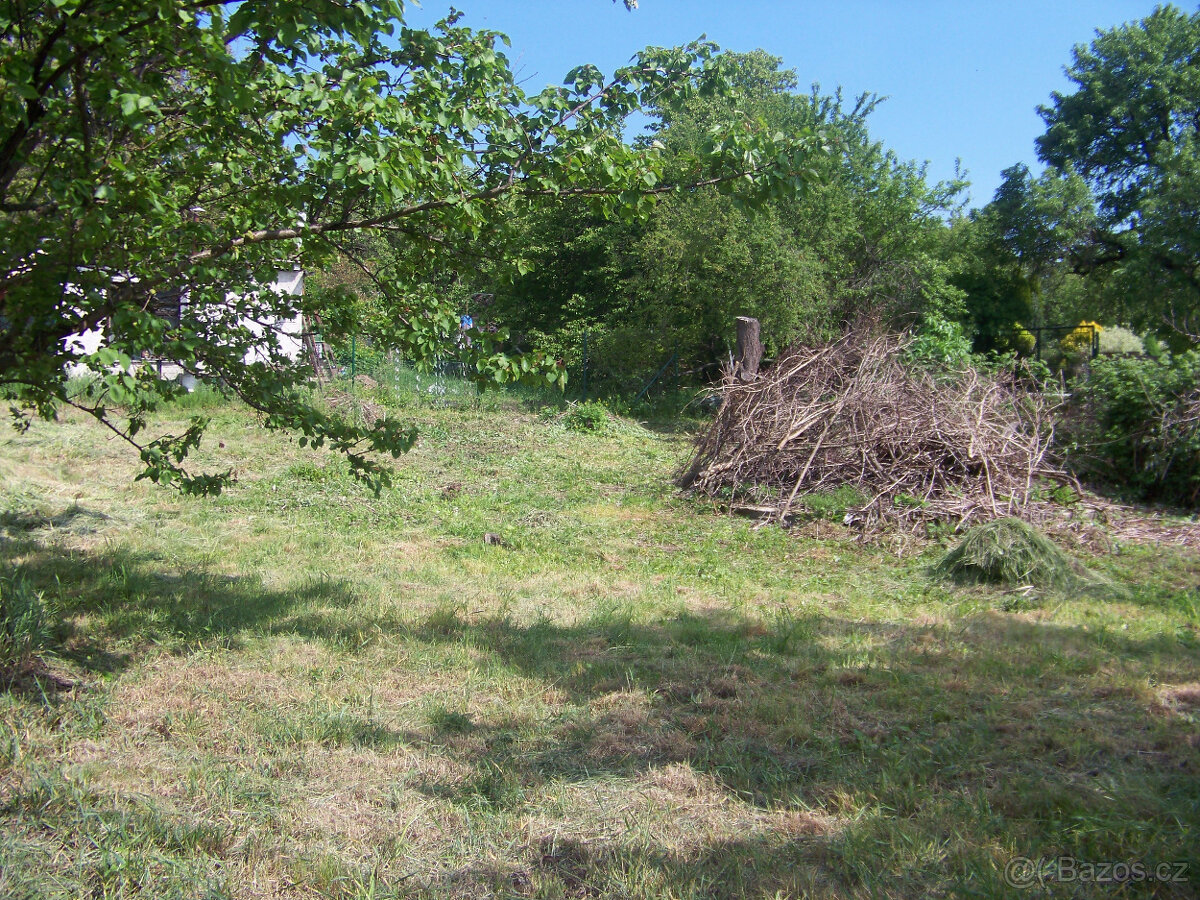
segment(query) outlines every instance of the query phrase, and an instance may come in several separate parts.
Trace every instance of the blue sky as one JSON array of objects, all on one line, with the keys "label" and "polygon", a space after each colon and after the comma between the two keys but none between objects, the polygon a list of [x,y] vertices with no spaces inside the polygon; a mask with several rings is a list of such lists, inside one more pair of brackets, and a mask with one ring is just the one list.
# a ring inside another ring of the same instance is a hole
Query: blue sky
[{"label": "blue sky", "polygon": [[[903,158],[928,162],[931,180],[951,178],[958,158],[970,174],[972,206],[990,201],[1002,169],[1021,161],[1038,171],[1033,141],[1044,129],[1035,107],[1049,101],[1051,91],[1070,87],[1062,73],[1075,44],[1090,42],[1096,31],[1149,16],[1156,4],[1129,0],[1046,1],[848,0],[840,3],[749,0],[644,0],[634,13],[606,0],[560,0],[552,3],[527,0],[457,0],[455,6],[466,14],[463,24],[505,32],[513,42],[507,56],[529,93],[560,80],[576,64],[593,63],[609,74],[646,45],[681,45],[703,34],[724,48],[746,51],[762,47],[796,70],[802,89],[816,81],[827,94],[840,85],[849,98],[868,91],[888,97],[870,119],[871,133]],[[411,25],[430,25],[446,14],[450,3],[426,0],[421,7],[410,6],[407,17]]]}]

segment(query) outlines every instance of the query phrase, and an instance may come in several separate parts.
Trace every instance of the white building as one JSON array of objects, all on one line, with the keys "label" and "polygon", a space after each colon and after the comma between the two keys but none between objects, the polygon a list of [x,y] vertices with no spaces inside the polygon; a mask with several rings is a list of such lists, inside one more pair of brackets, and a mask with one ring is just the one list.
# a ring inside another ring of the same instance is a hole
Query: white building
[{"label": "white building", "polygon": [[[243,318],[240,323],[258,338],[271,332],[279,350],[289,359],[296,360],[303,353],[303,317],[298,312],[294,317],[283,319],[269,319],[263,322]],[[94,354],[104,344],[104,328],[96,328],[64,339],[64,347],[70,355],[80,358]],[[268,291],[297,297],[303,296],[304,282],[304,270],[278,270],[274,281],[267,286]],[[177,363],[167,359],[146,358],[135,361],[135,365],[155,365],[161,376],[170,379],[179,378],[192,390],[196,380]],[[156,310],[161,315],[178,321],[181,309],[187,305],[186,291],[166,296],[157,304]],[[69,376],[85,376],[90,370],[87,364],[81,361],[67,364]],[[268,355],[260,349],[247,351],[245,362],[268,361]],[[229,294],[229,300],[235,300],[237,295]]]}]

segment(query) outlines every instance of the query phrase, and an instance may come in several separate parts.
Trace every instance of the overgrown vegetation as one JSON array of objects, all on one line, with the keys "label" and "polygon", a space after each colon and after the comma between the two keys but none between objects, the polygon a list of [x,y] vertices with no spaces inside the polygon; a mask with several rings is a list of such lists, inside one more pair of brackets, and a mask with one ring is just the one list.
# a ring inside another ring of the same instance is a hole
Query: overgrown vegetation
[{"label": "overgrown vegetation", "polygon": [[[1053,458],[1057,405],[1068,399],[1065,448],[1076,473],[1141,499],[1196,506],[1200,498],[1200,329],[1197,325],[1197,15],[1166,7],[1076,49],[1068,74],[1077,89],[1043,109],[1042,176],[1014,165],[989,206],[964,216],[961,180],[936,185],[869,135],[877,97],[795,92],[800,79],[767,52],[721,53],[710,43],[645,51],[607,80],[591,65],[533,97],[523,93],[494,33],[461,28],[457,14],[429,30],[404,28],[402,3],[288,4],[14,0],[0,19],[0,385],[19,425],[0,441],[0,897],[40,897],[1011,897],[1013,860],[1130,861],[1157,878],[1120,884],[1121,896],[1191,897],[1200,871],[1200,615],[1195,524],[1143,517],[1073,489]],[[734,316],[759,316],[770,365],[748,382],[731,374],[686,466],[697,390],[728,368]],[[262,290],[275,272],[301,265],[312,275],[307,295]],[[299,316],[309,357],[293,357],[275,331]],[[141,357],[155,357],[211,384],[194,393]],[[1054,540],[1017,518],[1053,507]],[[628,142],[624,122],[640,108],[652,124]],[[141,478],[174,484],[206,502],[155,490]],[[947,551],[953,529],[994,517]],[[392,480],[383,457],[414,453]],[[88,351],[74,337],[95,328],[105,339]],[[481,390],[523,381],[525,394]]]},{"label": "overgrown vegetation", "polygon": [[[1068,72],[1073,92],[1051,96],[1038,149],[1049,168],[1039,176],[1012,165],[990,204],[965,214],[965,178],[930,185],[921,166],[899,158],[870,134],[877,96],[798,88],[802,76],[766,51],[722,52],[710,43],[645,51],[607,80],[591,65],[572,70],[563,85],[529,97],[515,80],[498,34],[464,28],[456,15],[428,30],[403,28],[404,8],[391,0],[321,10],[164,2],[128,23],[120,0],[76,5],[23,0],[13,8],[2,49],[14,88],[2,94],[0,213],[0,378],[21,419],[75,403],[124,437],[143,460],[143,476],[193,492],[219,492],[233,472],[193,473],[186,467],[208,420],[198,411],[170,434],[145,430],[156,407],[189,403],[179,382],[138,357],[164,359],[261,409],[263,424],[342,451],[355,475],[379,487],[388,479],[386,458],[412,447],[412,427],[385,417],[347,420],[341,407],[308,403],[310,362],[277,333],[301,316],[306,353],[316,354],[316,335],[357,376],[402,356],[436,369],[451,362],[483,384],[538,381],[622,406],[665,388],[677,395],[713,382],[729,357],[735,315],[759,317],[768,358],[799,341],[827,341],[861,318],[915,335],[906,358],[919,366],[967,364],[969,350],[1042,355],[1064,382],[1086,377],[1095,324],[1103,353],[1184,352],[1195,340],[1197,250],[1191,202],[1197,192],[1195,55],[1200,16],[1167,6],[1075,48]],[[1153,473],[1133,485],[1143,496],[1192,503],[1187,460],[1139,446],[1123,454]],[[275,273],[301,266],[309,275],[306,295],[259,290]],[[1081,460],[1107,456],[1104,415],[1094,430],[1077,429]],[[79,366],[93,371],[92,390],[71,394],[67,372]],[[1123,463],[1109,460],[1086,469],[1091,477],[1125,480]],[[112,135],[113,157],[88,151],[96,127]],[[638,109],[650,119],[644,132],[627,140],[623,123]],[[355,77],[329,84],[310,76],[322,64]],[[285,111],[246,130],[264,102]],[[87,352],[74,336],[103,331],[104,342]],[[50,63],[64,54],[85,58],[85,69]],[[24,105],[37,97],[41,113],[26,122]],[[1145,429],[1119,440],[1154,442]]]},{"label": "overgrown vegetation", "polygon": [[907,325],[959,313],[960,292],[951,286],[941,251],[947,229],[942,219],[958,202],[964,183],[928,184],[919,165],[899,159],[869,133],[869,118],[881,100],[868,94],[849,101],[839,92],[797,91],[799,77],[776,57],[761,50],[720,55],[738,91],[654,104],[650,111],[654,121],[640,144],[661,146],[667,172],[674,178],[686,177],[729,119],[749,115],[770,133],[818,133],[830,152],[807,159],[804,191],[768,197],[754,208],[711,187],[669,196],[642,222],[608,222],[581,200],[520,221],[522,270],[508,282],[487,269],[472,276],[496,297],[486,314],[579,371],[587,354],[592,391],[635,394],[659,368],[670,361],[689,380],[712,381],[729,355],[734,317],[747,314],[761,319],[768,354],[774,357],[797,339],[822,340],[838,334],[844,321],[865,313]]},{"label": "overgrown vegetation", "polygon": [[1200,354],[1191,352],[1154,358],[1123,358],[1098,360],[1091,368],[1090,374],[1078,384],[1064,433],[1074,466],[1080,474],[1134,498],[1194,508],[1200,501]]},{"label": "overgrown vegetation", "polygon": [[[750,204],[794,194],[815,176],[810,163],[827,151],[813,126],[766,130],[728,108],[719,138],[700,146],[687,173],[671,168],[660,144],[629,145],[622,136],[627,118],[638,110],[673,106],[694,95],[737,94],[731,73],[710,42],[645,50],[611,76],[580,64],[557,86],[527,96],[503,53],[504,35],[465,27],[456,11],[428,29],[408,27],[400,0],[325,4],[10,0],[0,14],[0,381],[19,424],[74,404],[128,443],[144,464],[143,476],[194,493],[217,493],[234,479],[230,471],[194,474],[184,463],[202,440],[207,421],[197,415],[169,434],[147,431],[150,413],[185,390],[158,365],[132,365],[142,357],[166,360],[169,368],[221,380],[222,390],[261,411],[263,426],[340,450],[356,477],[380,488],[389,476],[384,460],[412,447],[412,429],[385,416],[365,425],[308,404],[316,331],[431,361],[448,350],[463,326],[460,277],[463,247],[499,247],[501,259],[517,268],[514,224],[567,198],[587,197],[592,214],[625,222],[639,222],[668,192],[706,186]],[[480,383],[565,382],[564,367],[534,350],[516,354],[502,331],[481,324],[461,340],[456,352]],[[77,367],[93,373],[99,391],[69,398],[65,384]],[[322,272],[306,295],[292,276],[276,291],[277,275]]]},{"label": "overgrown vegetation", "polygon": [[594,432],[603,431],[609,423],[609,414],[603,405],[594,401],[590,401],[580,404],[572,404],[563,415],[563,420],[566,427],[572,430]]}]

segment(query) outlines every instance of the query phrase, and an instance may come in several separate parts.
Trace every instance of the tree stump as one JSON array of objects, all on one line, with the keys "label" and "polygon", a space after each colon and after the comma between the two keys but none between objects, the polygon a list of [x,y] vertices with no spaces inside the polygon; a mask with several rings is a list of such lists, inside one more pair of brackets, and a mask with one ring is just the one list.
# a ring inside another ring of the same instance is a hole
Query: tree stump
[{"label": "tree stump", "polygon": [[763,353],[763,347],[760,336],[761,328],[759,320],[749,317],[737,317],[737,339],[734,366],[734,374],[743,381],[751,381],[757,376]]}]

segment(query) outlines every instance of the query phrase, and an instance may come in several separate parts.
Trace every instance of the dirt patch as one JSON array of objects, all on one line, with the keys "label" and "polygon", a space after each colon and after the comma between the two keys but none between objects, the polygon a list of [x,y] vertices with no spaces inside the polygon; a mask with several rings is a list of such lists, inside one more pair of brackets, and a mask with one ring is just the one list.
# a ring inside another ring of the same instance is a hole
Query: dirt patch
[{"label": "dirt patch", "polygon": [[1169,714],[1195,716],[1200,710],[1200,681],[1186,684],[1167,686],[1160,690],[1156,705],[1159,711]]}]

